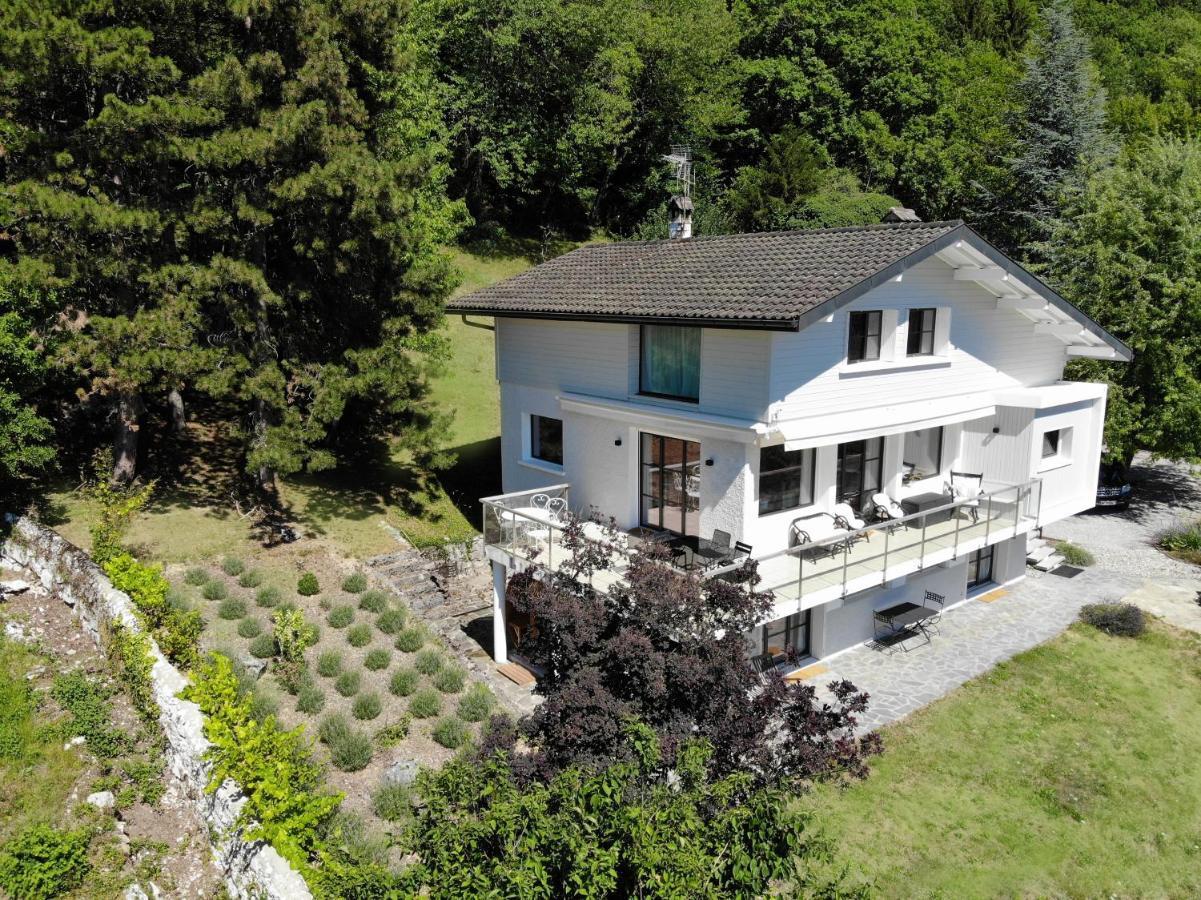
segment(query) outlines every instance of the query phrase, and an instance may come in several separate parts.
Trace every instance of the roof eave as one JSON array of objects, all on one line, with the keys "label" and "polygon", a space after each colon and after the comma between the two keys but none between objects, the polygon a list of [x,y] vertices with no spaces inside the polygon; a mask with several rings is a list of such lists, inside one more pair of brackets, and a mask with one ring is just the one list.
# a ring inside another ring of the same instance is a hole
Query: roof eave
[{"label": "roof eave", "polygon": [[798,331],[800,326],[798,319],[734,318],[644,315],[620,315],[518,310],[500,310],[491,308],[452,304],[447,306],[446,313],[454,315],[477,315],[498,318],[518,318],[560,321],[591,322],[619,324],[652,324],[688,326],[740,330],[777,331]]}]

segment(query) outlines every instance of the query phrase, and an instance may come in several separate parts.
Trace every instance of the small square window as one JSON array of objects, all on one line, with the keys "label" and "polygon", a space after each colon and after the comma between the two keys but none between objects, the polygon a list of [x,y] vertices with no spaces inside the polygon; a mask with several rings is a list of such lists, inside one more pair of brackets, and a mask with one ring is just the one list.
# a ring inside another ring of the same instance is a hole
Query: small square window
[{"label": "small square window", "polygon": [[531,415],[530,454],[531,458],[558,465],[563,465],[563,428],[562,421],[558,419],[539,415]]},{"label": "small square window", "polygon": [[937,312],[935,308],[910,309],[907,342],[907,356],[933,355],[934,350],[934,343]]},{"label": "small square window", "polygon": [[1041,455],[1044,460],[1058,455],[1060,448],[1061,430],[1052,430],[1044,433],[1043,438]]},{"label": "small square window", "polygon": [[880,360],[882,311],[850,312],[849,325],[849,336],[847,358],[849,363]]}]

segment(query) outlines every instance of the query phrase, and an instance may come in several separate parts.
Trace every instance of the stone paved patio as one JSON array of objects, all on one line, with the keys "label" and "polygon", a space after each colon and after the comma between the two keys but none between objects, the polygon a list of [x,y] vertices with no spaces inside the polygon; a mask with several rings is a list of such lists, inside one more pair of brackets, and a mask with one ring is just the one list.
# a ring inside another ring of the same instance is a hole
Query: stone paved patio
[{"label": "stone paved patio", "polygon": [[868,731],[899,719],[936,700],[1000,662],[1058,635],[1076,619],[1080,607],[1090,602],[1115,602],[1143,585],[1143,578],[1094,568],[1070,579],[1033,572],[1024,580],[1007,588],[1007,593],[989,603],[974,599],[945,613],[930,644],[908,641],[909,653],[897,648],[884,652],[863,645],[824,662],[829,670],[811,677],[823,686],[833,680],[846,678],[871,695],[870,707],[861,720],[861,730]]}]

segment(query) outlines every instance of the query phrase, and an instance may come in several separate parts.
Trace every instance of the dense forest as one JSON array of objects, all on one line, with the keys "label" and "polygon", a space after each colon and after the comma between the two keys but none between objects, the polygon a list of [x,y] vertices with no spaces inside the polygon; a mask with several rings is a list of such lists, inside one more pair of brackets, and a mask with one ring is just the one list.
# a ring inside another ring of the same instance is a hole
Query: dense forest
[{"label": "dense forest", "polygon": [[516,234],[541,240],[662,236],[670,174],[661,157],[674,145],[689,145],[696,161],[697,233],[864,224],[899,202],[927,219],[963,217],[1135,347],[1134,364],[1078,363],[1084,375],[1113,383],[1108,448],[1124,458],[1141,448],[1179,457],[1201,458],[1201,149],[1201,3],[987,0],[341,0],[106,0],[89,4],[27,0],[0,9],[0,491],[7,493],[53,470],[57,456],[111,443],[116,481],[138,473],[140,433],[149,421],[181,424],[192,402],[220,403],[233,418],[248,481],[269,491],[277,475],[331,468],[400,440],[418,456],[436,458],[441,414],[428,399],[428,375],[449,353],[439,311],[455,280],[446,247]]}]

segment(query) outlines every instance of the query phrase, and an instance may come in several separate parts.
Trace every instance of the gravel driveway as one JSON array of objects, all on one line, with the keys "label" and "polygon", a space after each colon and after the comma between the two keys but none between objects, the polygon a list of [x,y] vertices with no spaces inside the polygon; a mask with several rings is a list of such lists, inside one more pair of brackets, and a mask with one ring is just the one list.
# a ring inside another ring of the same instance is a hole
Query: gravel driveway
[{"label": "gravel driveway", "polygon": [[1169,557],[1155,548],[1155,538],[1163,529],[1201,519],[1201,480],[1187,464],[1161,460],[1153,462],[1147,454],[1138,454],[1128,474],[1134,489],[1134,501],[1127,511],[1086,512],[1050,525],[1045,530],[1045,537],[1072,541],[1088,549],[1097,557],[1097,567],[1124,575],[1140,576],[1161,582],[1201,587],[1201,568]]}]

